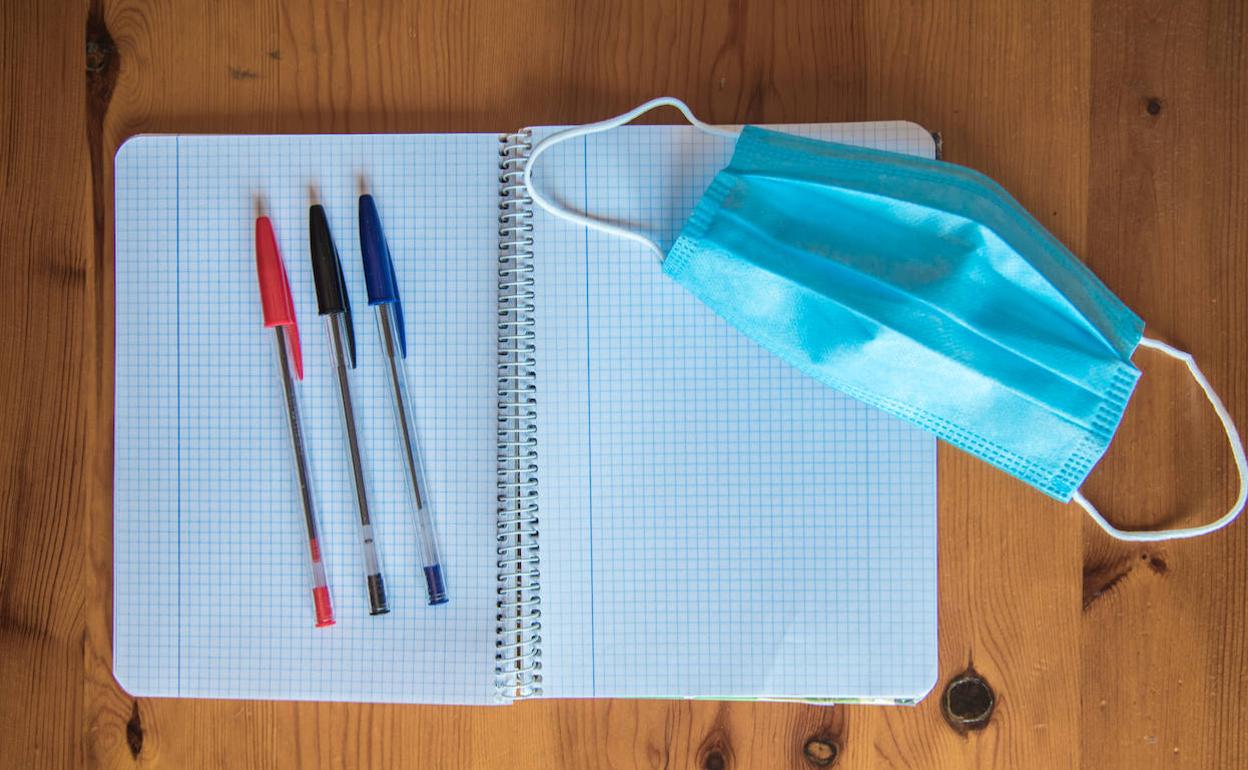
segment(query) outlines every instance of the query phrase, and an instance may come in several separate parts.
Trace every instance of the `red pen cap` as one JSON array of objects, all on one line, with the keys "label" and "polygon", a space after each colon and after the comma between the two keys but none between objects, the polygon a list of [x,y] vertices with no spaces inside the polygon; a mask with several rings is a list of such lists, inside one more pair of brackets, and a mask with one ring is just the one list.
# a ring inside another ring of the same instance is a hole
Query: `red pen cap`
[{"label": "red pen cap", "polygon": [[267,216],[261,216],[256,219],[256,266],[261,297],[264,326],[270,328],[282,326],[289,327],[289,351],[293,358],[297,377],[301,380],[303,376],[301,349],[297,321],[288,279],[277,244],[271,221]]}]

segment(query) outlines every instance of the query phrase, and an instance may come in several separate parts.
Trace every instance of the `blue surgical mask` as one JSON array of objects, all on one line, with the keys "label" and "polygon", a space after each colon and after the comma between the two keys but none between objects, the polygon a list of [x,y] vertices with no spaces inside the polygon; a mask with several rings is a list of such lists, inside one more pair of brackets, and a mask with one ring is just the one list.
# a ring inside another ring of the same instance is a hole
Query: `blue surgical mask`
[{"label": "blue surgical mask", "polygon": [[[803,138],[750,126],[737,133],[701,124],[683,103],[664,97],[608,121],[565,131],[545,139],[532,151],[525,179],[534,201],[556,215],[642,243],[660,256],[663,271],[741,332],[805,374],[881,410],[907,420],[1062,501],[1076,501],[1111,535],[1124,540],[1161,540],[1195,536],[1223,527],[1239,513],[1248,497],[1243,446],[1231,418],[1189,354],[1143,336],[1143,322],[999,185],[977,172],[953,164]],[[1131,357],[1143,345],[1183,360],[1221,418],[1240,473],[1239,499],[1227,514],[1205,526],[1154,532],[1123,531],[1112,526],[1078,490],[1110,444],[1140,374]],[[731,163],[716,176],[667,253],[642,234],[559,208],[533,187],[529,170],[546,149],[564,139],[613,128],[662,103],[677,107],[701,130],[737,140]]]}]

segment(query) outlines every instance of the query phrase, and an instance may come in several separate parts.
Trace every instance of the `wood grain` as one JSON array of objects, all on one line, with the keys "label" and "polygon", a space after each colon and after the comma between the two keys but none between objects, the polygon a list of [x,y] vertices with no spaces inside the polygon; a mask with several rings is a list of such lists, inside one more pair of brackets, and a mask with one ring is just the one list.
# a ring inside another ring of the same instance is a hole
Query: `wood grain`
[{"label": "wood grain", "polygon": [[100,438],[90,418],[101,405],[94,388],[99,367],[90,326],[99,271],[92,258],[93,229],[89,162],[84,121],[82,40],[65,39],[60,9],[50,6],[20,8],[7,4],[0,8],[3,133],[0,168],[3,209],[0,224],[5,279],[0,290],[1,364],[6,375],[0,387],[0,608],[0,720],[9,736],[1,753],[22,762],[31,757],[48,766],[71,765],[82,753],[83,620],[85,599],[82,577],[88,490],[100,486],[93,474],[100,454]]},{"label": "wood grain", "polygon": [[[1132,3],[1098,2],[1093,18],[1094,49],[1088,262],[1149,324],[1148,332],[1192,352],[1241,427],[1248,425],[1248,299],[1248,68],[1248,9],[1240,2]],[[1083,759],[1089,767],[1248,767],[1248,740],[1240,728],[1248,709],[1248,640],[1245,636],[1245,608],[1248,602],[1248,528],[1240,523],[1202,540],[1135,549],[1111,541],[1092,526],[1085,526],[1085,558],[1094,588],[1112,580],[1112,586],[1086,607],[1082,645]],[[1104,501],[1106,512],[1129,524],[1191,524],[1212,519],[1233,500],[1234,469],[1209,405],[1178,364],[1157,354],[1136,356],[1146,374],[1121,433],[1091,483],[1090,499]]]},{"label": "wood grain", "polygon": [[[0,718],[7,729],[0,764],[11,766],[326,767],[809,768],[835,751],[835,768],[1248,766],[1245,730],[1248,524],[1197,542],[1141,550],[1110,542],[1077,512],[945,447],[940,452],[940,670],[938,691],[915,709],[654,701],[536,702],[500,709],[138,699],[121,692],[111,678],[112,152],[137,132],[491,131],[604,117],[661,92],[679,95],[712,121],[913,120],[942,132],[947,157],[996,176],[1149,322],[1151,332],[1193,351],[1241,424],[1248,424],[1248,299],[1248,15],[1237,0],[914,3],[901,0],[822,2],[469,3],[258,2],[176,3],[169,0],[98,0],[0,5],[4,282],[0,282],[0,366],[14,375],[0,380]],[[1141,353],[1145,384],[1089,493],[1119,521],[1136,525],[1206,517],[1230,497],[1229,465],[1207,406],[1172,363]],[[996,689],[998,707],[985,730],[961,734],[941,718],[939,688],[971,665]]]}]

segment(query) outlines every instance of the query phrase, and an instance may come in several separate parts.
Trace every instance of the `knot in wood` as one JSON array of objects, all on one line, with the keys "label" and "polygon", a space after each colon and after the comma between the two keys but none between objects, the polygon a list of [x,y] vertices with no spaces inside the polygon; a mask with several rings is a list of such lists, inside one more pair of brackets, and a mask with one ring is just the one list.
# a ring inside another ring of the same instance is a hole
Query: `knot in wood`
[{"label": "knot in wood", "polygon": [[983,729],[991,719],[995,706],[995,693],[988,683],[973,669],[969,669],[951,680],[945,688],[942,698],[942,710],[946,719],[953,728],[961,732]]},{"label": "knot in wood", "polygon": [[834,742],[820,738],[812,738],[806,742],[803,751],[803,755],[810,764],[816,767],[829,767],[836,761],[839,755],[839,746]]}]

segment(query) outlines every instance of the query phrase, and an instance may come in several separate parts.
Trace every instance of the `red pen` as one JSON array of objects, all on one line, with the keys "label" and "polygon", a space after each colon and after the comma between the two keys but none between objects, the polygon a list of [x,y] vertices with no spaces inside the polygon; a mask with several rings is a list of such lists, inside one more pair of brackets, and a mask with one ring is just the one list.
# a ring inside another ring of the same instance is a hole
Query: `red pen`
[{"label": "red pen", "polygon": [[334,625],[334,619],[324,562],[320,546],[315,497],[308,455],[305,444],[297,391],[295,381],[304,378],[298,327],[287,275],[280,255],[271,222],[265,215],[256,219],[256,263],[265,327],[273,330],[278,372],[294,458],[296,475],[308,538],[314,610],[316,628]]}]

